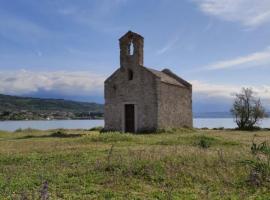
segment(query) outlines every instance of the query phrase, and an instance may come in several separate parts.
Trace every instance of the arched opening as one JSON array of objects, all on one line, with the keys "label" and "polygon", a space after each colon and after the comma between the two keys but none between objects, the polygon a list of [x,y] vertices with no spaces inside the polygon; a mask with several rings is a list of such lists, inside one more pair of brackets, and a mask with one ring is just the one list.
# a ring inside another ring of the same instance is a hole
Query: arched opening
[{"label": "arched opening", "polygon": [[133,72],[130,68],[128,71],[128,80],[133,80]]},{"label": "arched opening", "polygon": [[131,41],[128,46],[128,55],[132,56],[133,54],[134,56],[134,45],[133,41]]}]

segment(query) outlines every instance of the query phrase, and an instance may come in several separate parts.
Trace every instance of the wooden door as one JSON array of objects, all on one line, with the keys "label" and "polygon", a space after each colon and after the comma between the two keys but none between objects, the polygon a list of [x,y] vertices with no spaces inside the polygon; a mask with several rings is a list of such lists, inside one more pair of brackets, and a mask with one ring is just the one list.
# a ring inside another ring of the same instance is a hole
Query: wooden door
[{"label": "wooden door", "polygon": [[125,107],[125,132],[129,132],[134,133],[135,131],[135,115],[134,104],[126,104]]}]

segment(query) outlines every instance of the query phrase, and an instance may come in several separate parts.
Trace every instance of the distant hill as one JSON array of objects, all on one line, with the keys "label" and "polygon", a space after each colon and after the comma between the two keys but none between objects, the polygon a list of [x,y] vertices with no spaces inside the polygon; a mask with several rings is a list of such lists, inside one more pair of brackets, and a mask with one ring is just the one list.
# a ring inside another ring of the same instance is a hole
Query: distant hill
[{"label": "distant hill", "polygon": [[83,112],[88,111],[97,112],[103,112],[103,104],[92,103],[84,102],[79,102],[61,99],[43,99],[39,98],[23,97],[4,95],[0,94],[0,111],[12,110],[12,111],[16,110],[17,111],[21,110],[38,111],[42,110],[51,111],[62,111]]},{"label": "distant hill", "polygon": [[232,114],[229,112],[202,112],[196,113],[197,112],[193,113],[193,117],[196,118],[232,118]]},{"label": "distant hill", "polygon": [[6,95],[0,94],[0,120],[10,120],[33,119],[41,119],[48,118],[52,119],[59,118],[57,119],[76,118],[84,118],[88,117],[89,113],[103,113],[104,108],[103,104],[92,103],[84,102],[79,102],[61,99],[46,99],[26,97],[22,97]]}]

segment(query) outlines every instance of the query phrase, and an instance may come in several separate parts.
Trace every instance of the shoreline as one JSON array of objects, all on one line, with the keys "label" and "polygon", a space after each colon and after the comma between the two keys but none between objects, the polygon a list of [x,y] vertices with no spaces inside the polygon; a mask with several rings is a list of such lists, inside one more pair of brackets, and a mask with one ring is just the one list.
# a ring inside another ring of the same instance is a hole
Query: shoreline
[{"label": "shoreline", "polygon": [[[104,119],[58,119],[56,120],[12,120],[0,121],[0,130],[9,131],[14,131],[18,129],[27,129],[27,128],[43,130],[54,129],[90,129],[96,127],[104,126]],[[233,120],[233,118],[193,118],[193,127],[200,129],[217,129],[221,130],[228,129],[235,129],[236,125]],[[257,125],[263,128],[270,128],[270,118],[267,118]]]}]

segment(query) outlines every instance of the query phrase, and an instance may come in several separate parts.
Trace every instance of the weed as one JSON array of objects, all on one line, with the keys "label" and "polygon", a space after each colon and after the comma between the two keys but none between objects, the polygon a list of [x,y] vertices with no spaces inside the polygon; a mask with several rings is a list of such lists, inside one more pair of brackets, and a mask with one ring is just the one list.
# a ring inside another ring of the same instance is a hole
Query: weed
[{"label": "weed", "polygon": [[128,134],[124,134],[117,132],[107,132],[105,133],[101,133],[97,135],[91,137],[91,141],[94,142],[105,142],[105,143],[120,142],[126,141],[129,142],[134,141],[134,139],[132,135]]},{"label": "weed", "polygon": [[43,200],[49,200],[48,186],[48,182],[46,180],[42,185],[41,189],[40,190],[40,199]]},{"label": "weed", "polygon": [[112,168],[111,162],[112,158],[112,156],[114,145],[112,145],[108,153],[107,160],[107,165],[106,170],[110,171]]},{"label": "weed", "polygon": [[265,140],[263,143],[257,144],[253,140],[251,148],[251,152],[254,157],[252,158],[254,159],[246,160],[243,162],[248,165],[250,167],[250,171],[248,181],[249,184],[255,186],[259,186],[266,185],[270,186],[270,147]]}]

